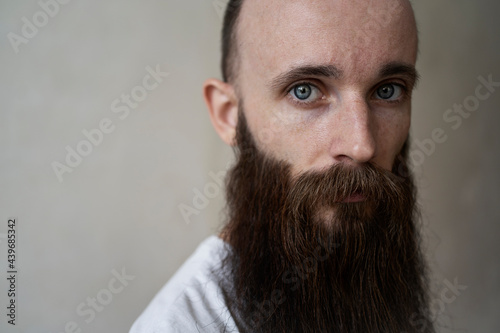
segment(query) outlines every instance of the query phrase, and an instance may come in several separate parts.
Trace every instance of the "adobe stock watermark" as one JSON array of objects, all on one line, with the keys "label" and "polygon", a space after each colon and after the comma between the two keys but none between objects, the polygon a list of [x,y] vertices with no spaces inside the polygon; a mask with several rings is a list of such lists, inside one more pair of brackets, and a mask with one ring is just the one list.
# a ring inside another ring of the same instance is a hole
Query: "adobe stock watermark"
[{"label": "adobe stock watermark", "polygon": [[[191,219],[193,215],[198,216],[202,210],[206,209],[209,205],[210,201],[218,196],[222,193],[224,184],[224,179],[227,172],[227,168],[226,170],[222,170],[216,173],[211,171],[207,174],[212,181],[206,183],[201,189],[197,188],[192,189],[194,195],[192,200],[191,205],[184,203],[179,204],[178,207],[179,211],[182,216],[185,223],[187,224],[191,223]],[[229,167],[229,164],[226,166]]]},{"label": "adobe stock watermark", "polygon": [[[55,161],[51,163],[52,168],[59,182],[63,182],[65,173],[71,173],[83,162],[84,158],[90,155],[94,149],[102,144],[106,136],[112,133],[116,128],[115,122],[109,118],[105,117],[100,120],[95,128],[82,130],[83,138],[74,146],[66,145],[66,157],[63,162]],[[147,98],[150,93],[159,87],[159,86],[170,73],[161,71],[160,65],[156,65],[154,69],[150,66],[145,67],[147,74],[142,78],[141,85],[137,85],[132,88],[129,93],[122,93],[120,97],[113,100],[110,106],[110,110],[118,119],[122,121],[129,117],[131,110],[137,109],[141,103]]]},{"label": "adobe stock watermark", "polygon": [[[447,279],[443,280],[443,286],[439,292],[434,299],[432,299],[429,305],[429,313],[425,314],[430,318],[431,322],[436,322],[441,315],[446,312],[446,307],[457,300],[457,299],[464,291],[468,289],[468,286],[466,285],[459,284],[457,276],[452,282]],[[427,322],[425,318],[421,315],[414,313],[410,319],[410,324],[414,327],[421,332],[428,332]]]},{"label": "adobe stock watermark", "polygon": [[[492,73],[485,78],[484,76],[477,76],[479,83],[476,87],[473,94],[465,97],[461,104],[455,103],[452,108],[446,109],[442,116],[444,123],[451,125],[451,130],[456,131],[462,126],[464,119],[467,119],[480,108],[481,102],[485,101],[493,95],[500,86],[500,81],[494,81]],[[440,127],[432,129],[431,136],[422,140],[414,139],[412,140],[414,148],[409,151],[409,160],[412,166],[417,167],[423,165],[426,159],[435,153],[438,145],[445,143],[448,139],[447,131]]]},{"label": "adobe stock watermark", "polygon": [[[282,282],[289,287],[291,291],[295,292],[305,280],[309,278],[309,275],[317,270],[318,264],[328,259],[333,252],[341,246],[341,244],[331,242],[325,243],[318,239],[319,244],[314,251],[313,256],[305,258],[300,264],[299,266],[295,266],[285,272],[281,277]],[[255,309],[251,315],[251,324],[255,327],[259,327],[274,313],[276,309],[286,301],[284,286],[283,289],[277,289],[273,290],[269,300],[264,300],[260,302],[253,301],[252,305]]]},{"label": "adobe stock watermark", "polygon": [[[443,118],[444,122],[451,125],[451,129],[454,131],[460,128],[464,119],[468,119],[471,115],[479,109],[481,102],[490,98],[500,86],[500,82],[494,81],[492,73],[485,78],[484,76],[478,76],[479,83],[475,88],[474,93],[464,98],[462,104],[455,104],[443,113]],[[191,204],[182,203],[177,206],[186,224],[189,224],[193,215],[198,216],[202,210],[208,207],[210,200],[218,196],[222,191],[223,182],[225,174],[229,166],[227,166],[226,170],[217,172],[210,172],[209,177],[213,180],[208,182],[202,187],[193,189],[194,195]],[[413,145],[408,157],[410,165],[415,168],[423,165],[426,159],[435,153],[438,145],[446,142],[449,137],[446,130],[440,127],[433,129],[430,137],[422,140],[414,138],[412,140]],[[279,113],[272,111],[272,116],[267,124],[255,134],[256,140],[262,144],[268,144],[274,140],[280,133],[280,129],[291,123],[297,123],[301,119],[293,117],[289,112],[285,118]],[[397,170],[397,175],[403,177],[408,177],[409,174],[402,163],[400,170]]]},{"label": "adobe stock watermark", "polygon": [[[105,288],[99,290],[94,297],[89,296],[76,307],[76,314],[83,319],[84,323],[88,325],[94,321],[97,316],[97,314],[103,312],[106,307],[110,305],[116,295],[122,293],[129,284],[129,282],[133,281],[136,277],[132,275],[128,275],[125,270],[123,267],[120,272],[115,269],[111,270],[112,277],[108,282]],[[60,333],[82,333],[82,324],[80,324],[75,321],[69,321],[65,323],[64,328]]]},{"label": "adobe stock watermark", "polygon": [[[226,166],[225,170],[221,170],[217,172],[210,171],[208,175],[211,180],[201,187],[199,188],[193,188],[193,197],[190,204],[182,203],[177,206],[182,217],[186,224],[191,223],[192,216],[197,216],[205,209],[209,206],[211,200],[212,200],[219,196],[223,191],[225,176],[231,165],[230,161]],[[277,113],[271,110],[272,116],[269,122],[263,127],[258,130],[256,134],[256,139],[263,144],[267,144],[273,141],[275,137],[279,135],[279,128],[295,121],[300,116],[294,116],[288,115],[288,118],[282,117]],[[249,153],[247,152],[239,152],[242,153]]]},{"label": "adobe stock watermark", "polygon": [[41,10],[36,11],[30,18],[24,16],[21,18],[22,26],[20,30],[20,34],[12,32],[7,33],[7,37],[14,52],[18,55],[20,45],[26,44],[38,35],[40,29],[44,27],[49,23],[50,19],[54,18],[60,11],[62,5],[68,4],[72,0],[41,0],[37,2]]},{"label": "adobe stock watermark", "polygon": [[[368,7],[367,12],[369,19],[365,21],[361,28],[362,34],[362,38],[366,40],[367,38],[372,44],[377,42],[375,33],[378,28],[386,28],[395,21],[399,20],[399,14],[403,12],[404,8],[401,2],[390,1],[386,1],[382,2],[378,1],[370,0]],[[365,3],[365,0],[361,0],[362,3]]]}]

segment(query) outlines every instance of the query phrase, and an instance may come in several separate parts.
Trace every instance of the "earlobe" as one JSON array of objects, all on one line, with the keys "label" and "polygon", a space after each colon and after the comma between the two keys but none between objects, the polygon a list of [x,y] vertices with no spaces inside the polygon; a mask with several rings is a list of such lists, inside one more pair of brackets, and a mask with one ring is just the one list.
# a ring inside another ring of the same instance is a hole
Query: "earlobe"
[{"label": "earlobe", "polygon": [[204,83],[203,90],[203,94],[205,102],[208,108],[211,121],[217,133],[225,143],[231,146],[235,144],[234,140],[235,136],[238,112],[238,101],[233,86],[229,84],[216,79],[209,79]]}]

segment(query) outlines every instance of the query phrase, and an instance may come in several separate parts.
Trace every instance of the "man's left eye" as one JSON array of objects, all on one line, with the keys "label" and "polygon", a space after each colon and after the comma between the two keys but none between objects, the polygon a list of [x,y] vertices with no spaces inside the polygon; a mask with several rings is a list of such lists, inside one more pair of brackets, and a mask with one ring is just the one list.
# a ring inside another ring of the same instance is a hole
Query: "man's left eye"
[{"label": "man's left eye", "polygon": [[376,97],[383,100],[392,101],[399,99],[403,93],[403,87],[397,84],[389,83],[390,84],[385,84],[379,87],[376,91]]}]

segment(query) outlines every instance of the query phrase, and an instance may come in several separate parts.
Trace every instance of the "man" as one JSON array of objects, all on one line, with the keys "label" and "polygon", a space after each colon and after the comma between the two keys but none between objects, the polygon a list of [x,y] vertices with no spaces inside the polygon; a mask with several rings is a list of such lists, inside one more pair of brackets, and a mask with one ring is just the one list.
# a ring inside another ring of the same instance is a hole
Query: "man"
[{"label": "man", "polygon": [[411,114],[411,94],[417,80],[415,67],[418,44],[417,31],[411,4],[405,0],[238,0],[229,2],[224,22],[222,67],[224,81],[209,79],[204,86],[204,95],[213,125],[224,142],[235,147],[237,159],[227,176],[226,187],[228,221],[220,235],[206,240],[157,296],[133,326],[132,332],[434,332],[428,313],[426,277],[415,222],[415,190],[406,166],[406,153]]}]

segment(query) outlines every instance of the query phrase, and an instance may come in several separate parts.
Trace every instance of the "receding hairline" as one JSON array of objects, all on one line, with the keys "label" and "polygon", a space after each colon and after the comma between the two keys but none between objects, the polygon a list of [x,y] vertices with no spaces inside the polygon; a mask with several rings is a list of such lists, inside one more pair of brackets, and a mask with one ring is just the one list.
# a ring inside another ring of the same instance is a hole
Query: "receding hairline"
[{"label": "receding hairline", "polygon": [[[241,42],[237,42],[241,40],[240,33],[240,29],[241,13],[245,5],[249,1],[239,0],[229,0],[224,17],[223,35],[222,37],[223,41],[222,64],[222,70],[223,80],[236,86],[239,72],[240,50]],[[418,33],[418,28],[413,7],[412,0],[398,0],[408,5],[406,8],[411,12],[415,25],[417,37],[417,56],[419,52]],[[228,23],[228,14],[232,9],[234,16]],[[230,32],[225,30],[230,29]]]},{"label": "receding hairline", "polygon": [[235,63],[238,57],[237,36],[238,27],[240,19],[240,15],[244,0],[229,0],[225,10],[222,32],[222,36],[221,40],[222,44],[222,53],[221,66],[223,81],[233,83],[235,80],[234,76],[237,71],[237,67]]}]

